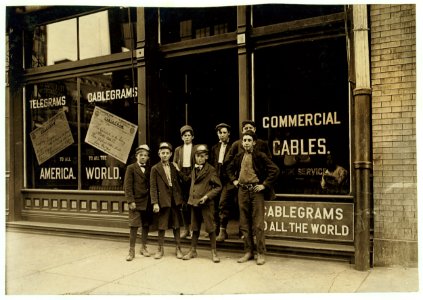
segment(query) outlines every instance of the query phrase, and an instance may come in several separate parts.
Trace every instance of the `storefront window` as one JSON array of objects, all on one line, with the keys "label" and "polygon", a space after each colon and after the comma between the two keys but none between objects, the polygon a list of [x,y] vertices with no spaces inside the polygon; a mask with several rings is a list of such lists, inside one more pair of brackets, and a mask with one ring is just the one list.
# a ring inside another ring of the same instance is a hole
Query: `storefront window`
[{"label": "storefront window", "polygon": [[[349,108],[347,66],[344,37],[312,42],[284,45],[260,50],[255,53],[255,84],[256,121],[258,125],[258,137],[268,140],[274,160],[282,170],[275,188],[278,194],[348,194],[350,189]],[[323,175],[329,172],[342,178],[336,183],[328,177],[322,182]],[[339,167],[333,171],[329,158]]]},{"label": "storefront window", "polygon": [[79,60],[107,55],[116,53],[129,51],[131,48],[131,38],[135,37],[135,30],[136,14],[131,10],[131,24],[129,23],[128,8],[111,8],[107,10],[87,15],[58,22],[35,27],[33,34],[32,45],[32,58],[27,67],[31,68],[44,66],[48,66],[66,62]]},{"label": "storefront window", "polygon": [[93,190],[121,190],[124,177],[126,164],[132,162],[137,132],[137,90],[130,70],[124,70],[64,80],[31,85],[26,87],[27,127],[27,159],[26,164],[27,172],[26,187],[31,188],[80,189]]},{"label": "storefront window", "polygon": [[160,8],[160,24],[161,28],[160,33],[162,44],[172,43],[187,40],[213,36],[236,31],[236,7],[214,7],[212,8]]},{"label": "storefront window", "polygon": [[27,186],[31,188],[43,188],[76,189],[78,185],[78,166],[77,103],[77,86],[76,79],[70,79],[66,80],[56,81],[27,86],[26,91],[26,104],[28,116],[26,124],[28,133],[27,146]]},{"label": "storefront window", "polygon": [[303,5],[281,4],[270,4],[266,5],[253,5],[253,26],[258,27],[270,25],[280,23],[303,19],[315,17],[337,13],[345,11],[343,5]]},{"label": "storefront window", "polygon": [[137,124],[137,87],[133,85],[131,73],[127,71],[117,71],[113,72],[81,77],[81,130],[82,142],[81,147],[82,189],[91,190],[122,190],[126,163],[131,161],[135,144],[134,142],[137,131],[131,124]]}]

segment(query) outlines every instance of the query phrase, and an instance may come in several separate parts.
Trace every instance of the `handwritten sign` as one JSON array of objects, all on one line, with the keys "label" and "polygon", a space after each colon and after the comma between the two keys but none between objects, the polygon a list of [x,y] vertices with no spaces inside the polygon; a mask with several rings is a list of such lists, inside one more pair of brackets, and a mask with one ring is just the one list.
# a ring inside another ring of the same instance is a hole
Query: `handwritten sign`
[{"label": "handwritten sign", "polygon": [[131,123],[101,108],[96,106],[86,135],[85,142],[124,163],[127,161],[138,126]]},{"label": "handwritten sign", "polygon": [[74,143],[74,140],[66,116],[65,112],[63,110],[51,118],[40,127],[31,132],[30,136],[32,143],[39,165],[40,165],[61,151]]},{"label": "handwritten sign", "polygon": [[352,203],[337,203],[315,202],[295,201],[291,202],[285,201],[265,201],[265,232],[267,236],[273,236],[303,238],[330,240],[353,241],[354,217],[354,207]]}]

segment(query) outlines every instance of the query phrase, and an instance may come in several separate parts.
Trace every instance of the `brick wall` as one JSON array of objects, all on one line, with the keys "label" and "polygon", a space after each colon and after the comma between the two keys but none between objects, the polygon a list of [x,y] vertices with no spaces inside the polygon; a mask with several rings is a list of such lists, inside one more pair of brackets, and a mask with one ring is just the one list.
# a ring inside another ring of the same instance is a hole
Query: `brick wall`
[{"label": "brick wall", "polygon": [[371,63],[373,153],[374,165],[374,265],[394,265],[417,266],[417,175],[416,152],[416,11],[415,5],[370,5],[370,27],[371,43],[370,47]]}]

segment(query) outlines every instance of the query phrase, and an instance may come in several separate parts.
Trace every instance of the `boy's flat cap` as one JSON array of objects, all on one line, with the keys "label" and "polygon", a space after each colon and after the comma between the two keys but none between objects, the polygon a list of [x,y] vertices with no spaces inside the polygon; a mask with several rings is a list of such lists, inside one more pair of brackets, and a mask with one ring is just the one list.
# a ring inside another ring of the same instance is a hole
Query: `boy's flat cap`
[{"label": "boy's flat cap", "polygon": [[256,125],[254,121],[252,120],[244,120],[242,123],[242,127],[243,127],[248,124],[250,124],[256,128]]},{"label": "boy's flat cap", "polygon": [[215,130],[217,131],[221,129],[222,128],[227,128],[229,131],[231,128],[231,126],[225,123],[219,123],[221,124],[216,125]]},{"label": "boy's flat cap", "polygon": [[171,152],[173,149],[173,148],[171,144],[167,142],[162,142],[161,144],[160,142],[159,149],[169,149]]},{"label": "boy's flat cap", "polygon": [[208,153],[208,149],[207,145],[203,144],[198,145],[195,149],[195,154],[206,153]]},{"label": "boy's flat cap", "polygon": [[181,127],[180,132],[182,136],[186,131],[190,131],[193,135],[194,134],[193,129],[190,125],[185,125]]},{"label": "boy's flat cap", "polygon": [[148,145],[144,144],[140,145],[136,148],[136,153],[140,152],[141,150],[145,150],[149,152],[150,152],[150,149]]}]

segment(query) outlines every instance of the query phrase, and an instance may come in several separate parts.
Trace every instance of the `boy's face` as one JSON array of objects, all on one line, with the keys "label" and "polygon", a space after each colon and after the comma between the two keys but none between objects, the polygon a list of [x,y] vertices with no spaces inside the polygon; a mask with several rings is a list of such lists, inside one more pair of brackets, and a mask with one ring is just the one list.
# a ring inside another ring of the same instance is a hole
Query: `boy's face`
[{"label": "boy's face", "polygon": [[242,145],[244,149],[248,152],[252,151],[253,147],[255,146],[256,142],[251,136],[247,135],[244,135],[242,139]]},{"label": "boy's face", "polygon": [[204,162],[206,162],[208,158],[208,154],[206,153],[196,153],[195,155],[195,159],[197,164],[202,165],[206,163]]},{"label": "boy's face", "polygon": [[252,132],[256,132],[256,128],[251,124],[246,124],[242,129],[242,133],[244,133],[249,130],[254,131]]},{"label": "boy's face", "polygon": [[220,142],[222,142],[227,143],[229,140],[230,133],[227,128],[223,127],[224,128],[220,128],[217,132],[218,137]]},{"label": "boy's face", "polygon": [[141,151],[137,153],[136,157],[137,161],[139,164],[143,164],[147,163],[147,162],[149,158],[149,152],[145,150],[141,150]]},{"label": "boy's face", "polygon": [[185,131],[181,137],[184,142],[184,144],[191,144],[194,137],[191,133],[190,131],[186,131],[186,133]]},{"label": "boy's face", "polygon": [[172,152],[168,149],[160,149],[159,152],[159,156],[162,162],[168,162],[172,154]]}]

